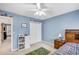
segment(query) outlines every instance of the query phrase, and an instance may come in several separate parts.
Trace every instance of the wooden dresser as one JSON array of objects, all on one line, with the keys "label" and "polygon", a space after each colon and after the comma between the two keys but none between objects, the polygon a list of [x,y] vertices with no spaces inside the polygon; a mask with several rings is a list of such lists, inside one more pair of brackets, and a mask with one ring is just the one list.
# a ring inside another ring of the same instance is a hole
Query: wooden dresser
[{"label": "wooden dresser", "polygon": [[65,40],[57,39],[55,39],[54,42],[54,47],[55,49],[59,49],[64,43],[65,45]]}]

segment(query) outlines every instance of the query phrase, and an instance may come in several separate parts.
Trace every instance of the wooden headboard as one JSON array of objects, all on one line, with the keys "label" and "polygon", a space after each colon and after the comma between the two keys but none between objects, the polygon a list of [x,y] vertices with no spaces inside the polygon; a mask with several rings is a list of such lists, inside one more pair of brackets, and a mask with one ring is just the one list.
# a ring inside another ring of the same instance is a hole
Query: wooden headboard
[{"label": "wooden headboard", "polygon": [[66,29],[65,32],[65,40],[66,42],[70,42],[79,43],[79,35],[78,37],[79,33],[79,29]]}]

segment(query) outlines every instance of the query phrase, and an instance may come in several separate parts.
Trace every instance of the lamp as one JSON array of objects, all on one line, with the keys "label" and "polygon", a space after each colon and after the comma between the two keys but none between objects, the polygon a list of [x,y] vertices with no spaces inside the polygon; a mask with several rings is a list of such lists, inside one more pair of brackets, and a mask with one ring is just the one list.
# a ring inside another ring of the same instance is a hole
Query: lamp
[{"label": "lamp", "polygon": [[62,39],[62,37],[61,33],[59,33],[58,38],[61,39]]}]

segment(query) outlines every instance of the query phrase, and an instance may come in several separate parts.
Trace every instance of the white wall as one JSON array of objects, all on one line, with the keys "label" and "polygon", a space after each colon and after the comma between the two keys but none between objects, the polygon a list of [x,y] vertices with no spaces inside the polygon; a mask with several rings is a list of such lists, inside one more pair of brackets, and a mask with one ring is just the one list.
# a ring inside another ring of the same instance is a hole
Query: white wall
[{"label": "white wall", "polygon": [[11,17],[0,16],[0,22],[3,23],[7,24],[11,24]]}]

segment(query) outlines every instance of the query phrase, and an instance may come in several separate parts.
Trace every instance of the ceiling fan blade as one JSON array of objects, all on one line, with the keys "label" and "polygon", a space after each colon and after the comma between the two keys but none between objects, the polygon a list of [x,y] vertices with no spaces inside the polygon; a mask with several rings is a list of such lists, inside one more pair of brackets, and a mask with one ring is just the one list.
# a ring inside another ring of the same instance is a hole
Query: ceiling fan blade
[{"label": "ceiling fan blade", "polygon": [[49,9],[42,9],[42,11],[49,11]]}]

